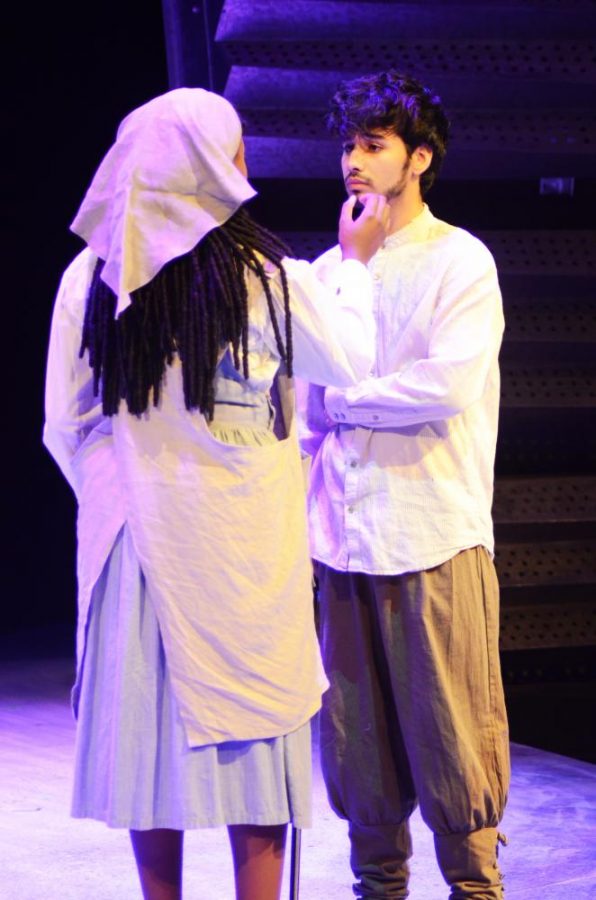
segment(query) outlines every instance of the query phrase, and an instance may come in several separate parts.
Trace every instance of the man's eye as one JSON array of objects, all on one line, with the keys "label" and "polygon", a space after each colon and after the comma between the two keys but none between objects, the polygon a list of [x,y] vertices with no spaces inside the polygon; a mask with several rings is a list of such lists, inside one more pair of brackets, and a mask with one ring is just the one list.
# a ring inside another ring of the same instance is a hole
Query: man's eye
[{"label": "man's eye", "polygon": [[343,147],[343,154],[347,154],[351,153],[354,148],[354,144],[344,144]]},{"label": "man's eye", "polygon": [[373,152],[377,152],[382,149],[381,145],[375,144],[369,144],[368,146],[368,150]]}]

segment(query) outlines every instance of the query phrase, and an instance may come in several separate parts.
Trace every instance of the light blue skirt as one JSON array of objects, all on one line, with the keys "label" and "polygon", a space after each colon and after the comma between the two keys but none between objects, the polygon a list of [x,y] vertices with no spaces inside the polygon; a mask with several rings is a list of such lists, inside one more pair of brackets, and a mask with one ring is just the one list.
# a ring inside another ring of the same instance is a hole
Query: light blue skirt
[{"label": "light blue skirt", "polygon": [[[157,828],[186,829],[234,824],[272,825],[292,822],[298,829],[311,825],[311,756],[310,723],[283,737],[259,741],[231,742],[189,750],[173,693],[158,624],[127,526],[123,527],[93,593],[80,686],[72,815],[102,820],[109,826],[143,830]],[[217,438],[237,442],[245,440],[247,435],[229,434],[229,425],[217,429]]]}]

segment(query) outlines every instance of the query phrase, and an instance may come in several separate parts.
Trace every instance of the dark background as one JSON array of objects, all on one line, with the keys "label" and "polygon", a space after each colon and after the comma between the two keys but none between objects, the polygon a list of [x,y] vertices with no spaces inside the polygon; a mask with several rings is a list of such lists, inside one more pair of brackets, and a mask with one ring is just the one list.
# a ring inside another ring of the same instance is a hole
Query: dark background
[{"label": "dark background", "polygon": [[68,229],[99,160],[111,144],[120,119],[133,108],[168,89],[161,3],[156,0],[105,0],[100,4],[24,4],[13,12],[13,31],[6,42],[10,52],[9,92],[4,112],[5,185],[8,195],[3,267],[5,274],[4,308],[9,324],[3,340],[9,351],[4,373],[3,453],[5,458],[4,551],[1,630],[6,633],[25,627],[62,623],[75,625],[75,504],[69,488],[41,443],[45,360],[52,304],[62,271],[83,244]]}]

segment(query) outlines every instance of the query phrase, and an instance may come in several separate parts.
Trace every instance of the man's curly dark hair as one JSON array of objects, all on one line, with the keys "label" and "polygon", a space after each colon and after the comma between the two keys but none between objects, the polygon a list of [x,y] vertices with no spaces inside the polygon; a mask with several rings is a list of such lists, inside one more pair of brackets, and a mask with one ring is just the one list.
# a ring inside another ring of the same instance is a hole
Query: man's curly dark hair
[{"label": "man's curly dark hair", "polygon": [[433,184],[442,164],[446,152],[449,132],[449,123],[439,97],[412,77],[390,70],[383,72],[364,76],[342,83],[331,101],[331,111],[327,120],[330,130],[343,139],[380,130],[395,133],[403,140],[410,155],[419,146],[428,146],[432,151],[432,160],[428,169],[420,178],[421,194],[425,195]]}]

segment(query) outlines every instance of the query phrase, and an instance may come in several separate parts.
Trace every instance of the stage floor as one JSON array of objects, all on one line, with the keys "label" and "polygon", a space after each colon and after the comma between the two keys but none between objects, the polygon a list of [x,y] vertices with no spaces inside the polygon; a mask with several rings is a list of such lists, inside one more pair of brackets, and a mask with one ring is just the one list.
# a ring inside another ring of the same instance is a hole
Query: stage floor
[{"label": "stage floor", "polygon": [[[73,663],[67,658],[31,660],[19,659],[0,663],[0,839],[2,866],[2,895],[13,900],[132,900],[141,896],[126,832],[107,829],[102,823],[68,818],[74,726],[68,703]],[[596,766],[519,745],[512,745],[512,792],[502,828],[510,842],[500,853],[508,900],[596,900]],[[314,827],[303,833],[300,900],[345,900],[352,896],[346,827],[328,808],[315,754]],[[185,841],[185,900],[233,900],[233,879],[225,829],[188,832]],[[447,891],[435,863],[431,835],[416,813],[413,823],[415,854],[412,866],[411,900],[446,900]],[[288,898],[287,884],[282,897]]]}]

